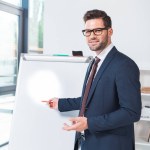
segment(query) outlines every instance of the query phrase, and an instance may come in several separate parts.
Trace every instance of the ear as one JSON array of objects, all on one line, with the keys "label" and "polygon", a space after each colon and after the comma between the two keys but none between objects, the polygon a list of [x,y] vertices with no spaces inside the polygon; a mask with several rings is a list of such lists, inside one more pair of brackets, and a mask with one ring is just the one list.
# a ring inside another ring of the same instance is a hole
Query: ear
[{"label": "ear", "polygon": [[111,36],[112,36],[113,32],[113,30],[114,29],[110,28],[108,30],[108,35]]}]

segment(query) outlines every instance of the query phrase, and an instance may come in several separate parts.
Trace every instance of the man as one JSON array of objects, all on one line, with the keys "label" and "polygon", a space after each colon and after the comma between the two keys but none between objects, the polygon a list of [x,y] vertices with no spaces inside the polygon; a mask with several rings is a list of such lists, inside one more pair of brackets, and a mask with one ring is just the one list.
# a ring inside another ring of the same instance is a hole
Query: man
[{"label": "man", "polygon": [[[98,64],[97,71],[95,76],[90,87],[86,101],[83,101],[86,91],[91,73],[93,62],[89,65],[85,79],[84,83],[83,88],[82,96],[77,98],[52,98],[47,102],[51,108],[56,109],[60,111],[80,110],[79,117],[72,118],[68,119],[72,122],[72,125],[64,124],[63,129],[69,131],[73,130],[77,131],[75,142],[75,149],[78,149],[78,143],[81,143],[81,150],[135,150],[134,131],[134,123],[140,119],[141,109],[141,100],[140,89],[139,74],[139,70],[135,62],[125,55],[119,52],[116,48],[111,42],[111,38],[113,31],[111,23],[111,19],[104,11],[98,10],[92,10],[87,12],[84,16],[85,26],[85,30],[83,30],[83,34],[91,51],[95,52],[96,56],[101,60]],[[85,107],[82,116],[81,114],[82,107]],[[83,132],[83,130],[85,135],[77,134]],[[85,106],[82,104],[85,103]]]}]

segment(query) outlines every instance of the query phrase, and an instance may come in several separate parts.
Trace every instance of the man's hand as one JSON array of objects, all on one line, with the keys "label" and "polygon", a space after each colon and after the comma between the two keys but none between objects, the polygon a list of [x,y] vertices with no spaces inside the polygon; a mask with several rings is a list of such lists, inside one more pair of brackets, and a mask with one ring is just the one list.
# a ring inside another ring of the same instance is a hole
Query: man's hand
[{"label": "man's hand", "polygon": [[64,125],[63,129],[69,131],[74,130],[80,132],[84,130],[88,129],[87,118],[85,117],[74,117],[76,118],[71,118],[68,120],[72,122],[72,125],[67,125],[69,124],[64,123]]},{"label": "man's hand", "polygon": [[50,108],[54,109],[58,109],[58,100],[60,99],[56,98],[51,98],[51,99],[47,101],[45,100],[41,101],[44,102],[46,102]]}]

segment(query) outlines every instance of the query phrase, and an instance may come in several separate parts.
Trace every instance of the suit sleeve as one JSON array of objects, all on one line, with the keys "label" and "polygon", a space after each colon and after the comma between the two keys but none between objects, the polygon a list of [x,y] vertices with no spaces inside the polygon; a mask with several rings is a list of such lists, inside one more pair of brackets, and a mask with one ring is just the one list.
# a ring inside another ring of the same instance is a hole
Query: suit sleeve
[{"label": "suit sleeve", "polygon": [[126,126],[131,124],[134,122],[138,121],[140,119],[141,111],[141,96],[140,89],[139,74],[139,70],[135,63],[131,61],[126,61],[117,69],[115,82],[117,90],[119,101],[119,109],[113,112],[112,112],[95,117],[92,117],[88,118],[88,128],[90,132],[94,133],[103,131],[116,129],[120,127]]},{"label": "suit sleeve", "polygon": [[63,98],[59,99],[58,104],[58,110],[61,112],[70,111],[75,110],[79,110],[80,109],[81,101],[81,97],[77,97],[79,98]]}]

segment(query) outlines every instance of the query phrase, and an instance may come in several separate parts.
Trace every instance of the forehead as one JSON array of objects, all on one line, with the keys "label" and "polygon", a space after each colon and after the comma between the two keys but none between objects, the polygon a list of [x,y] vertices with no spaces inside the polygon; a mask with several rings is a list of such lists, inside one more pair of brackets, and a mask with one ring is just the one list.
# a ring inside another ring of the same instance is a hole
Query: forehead
[{"label": "forehead", "polygon": [[100,18],[96,19],[93,19],[86,21],[85,25],[85,29],[89,29],[98,28],[104,28],[105,27],[102,19]]}]

